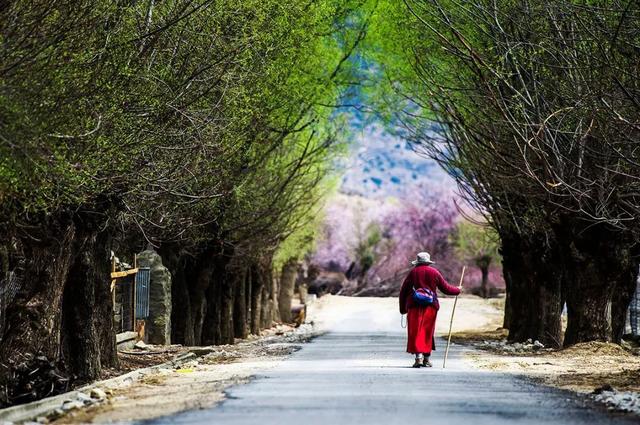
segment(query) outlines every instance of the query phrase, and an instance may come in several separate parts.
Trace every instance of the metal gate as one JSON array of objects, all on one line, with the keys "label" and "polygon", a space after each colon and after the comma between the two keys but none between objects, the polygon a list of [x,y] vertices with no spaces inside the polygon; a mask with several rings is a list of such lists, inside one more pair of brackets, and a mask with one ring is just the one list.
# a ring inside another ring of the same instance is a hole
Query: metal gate
[{"label": "metal gate", "polygon": [[150,273],[150,268],[142,268],[141,266],[135,276],[136,293],[135,294],[135,316],[136,320],[146,320],[149,316],[149,305]]},{"label": "metal gate", "polygon": [[118,298],[120,305],[120,331],[137,331],[137,321],[148,319],[149,315],[150,279],[150,268],[137,268],[132,270],[133,272],[123,277],[119,278],[117,286],[117,297],[114,294],[114,300]]}]

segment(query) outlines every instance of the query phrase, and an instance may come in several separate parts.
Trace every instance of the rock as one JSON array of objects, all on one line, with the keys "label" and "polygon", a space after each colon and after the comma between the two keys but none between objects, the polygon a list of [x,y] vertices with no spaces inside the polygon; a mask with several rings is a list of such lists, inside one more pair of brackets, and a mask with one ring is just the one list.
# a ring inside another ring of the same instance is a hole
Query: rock
[{"label": "rock", "polygon": [[93,399],[102,400],[106,399],[107,397],[107,395],[105,391],[99,388],[93,388],[90,393],[90,394]]},{"label": "rock", "polygon": [[138,349],[145,350],[149,347],[147,344],[140,340],[141,341],[137,341],[134,345],[134,348]]},{"label": "rock", "polygon": [[64,412],[61,408],[56,408],[49,414],[47,420],[50,421],[54,420],[58,418],[59,418],[65,414],[65,410]]},{"label": "rock", "polygon": [[189,361],[182,364],[177,368],[181,369],[194,369],[200,364],[195,360],[191,360],[193,361]]},{"label": "rock", "polygon": [[138,255],[138,263],[139,267],[146,267],[150,268],[149,309],[149,317],[145,327],[148,342],[153,344],[164,345],[170,345],[171,323],[171,275],[168,269],[163,265],[161,257],[153,250],[146,250]]},{"label": "rock", "polygon": [[79,392],[76,397],[77,400],[82,402],[85,404],[91,404],[93,401],[91,397],[85,393],[81,392]]},{"label": "rock", "polygon": [[78,409],[84,407],[84,403],[82,401],[76,400],[70,400],[72,401],[68,401],[64,402],[61,408],[63,412],[69,412],[69,411]]},{"label": "rock", "polygon": [[197,356],[202,356],[210,354],[217,351],[216,350],[216,349],[212,347],[195,347],[197,348],[193,348],[189,351]]},{"label": "rock", "polygon": [[593,394],[601,394],[604,392],[613,392],[614,390],[612,386],[608,384],[606,384],[602,386],[597,388],[593,391]]},{"label": "rock", "polygon": [[175,363],[177,363],[188,360],[189,359],[194,359],[197,357],[196,354],[195,354],[191,352],[185,352],[187,353],[182,353],[176,356],[172,361]]},{"label": "rock", "polygon": [[545,348],[544,344],[543,344],[537,340],[535,340],[533,344],[534,348],[535,349],[537,350]]}]

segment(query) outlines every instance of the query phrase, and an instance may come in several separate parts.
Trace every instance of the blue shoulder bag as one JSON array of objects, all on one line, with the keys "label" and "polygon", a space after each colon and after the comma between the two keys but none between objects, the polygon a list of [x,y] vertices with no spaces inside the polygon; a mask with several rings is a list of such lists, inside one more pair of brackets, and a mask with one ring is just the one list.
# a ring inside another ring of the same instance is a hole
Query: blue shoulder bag
[{"label": "blue shoulder bag", "polygon": [[420,307],[427,307],[431,305],[435,302],[436,296],[432,290],[425,288],[421,288],[415,289],[414,287],[412,297],[415,304]]}]

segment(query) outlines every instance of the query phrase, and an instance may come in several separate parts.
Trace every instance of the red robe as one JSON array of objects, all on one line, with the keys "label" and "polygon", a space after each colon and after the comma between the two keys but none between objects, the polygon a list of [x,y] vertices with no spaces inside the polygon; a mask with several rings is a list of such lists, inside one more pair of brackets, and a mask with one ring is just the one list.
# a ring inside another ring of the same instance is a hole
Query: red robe
[{"label": "red robe", "polygon": [[434,346],[434,335],[436,318],[439,307],[438,297],[430,307],[419,307],[414,304],[412,297],[413,293],[413,289],[424,288],[430,289],[434,294],[437,293],[437,289],[448,295],[459,295],[460,289],[447,283],[438,270],[430,266],[422,264],[417,266],[411,270],[405,279],[402,285],[399,298],[400,314],[407,314],[408,334],[407,352],[412,353],[421,353],[430,354]]}]

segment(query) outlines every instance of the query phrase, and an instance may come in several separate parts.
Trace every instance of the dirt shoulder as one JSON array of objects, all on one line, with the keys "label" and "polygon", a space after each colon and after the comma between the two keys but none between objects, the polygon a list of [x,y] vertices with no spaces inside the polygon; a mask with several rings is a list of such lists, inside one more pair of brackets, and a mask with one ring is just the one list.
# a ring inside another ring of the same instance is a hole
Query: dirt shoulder
[{"label": "dirt shoulder", "polygon": [[[453,334],[452,342],[471,346],[478,349],[468,354],[473,364],[482,369],[515,374],[525,376],[543,384],[583,394],[588,394],[597,401],[602,402],[612,409],[640,413],[640,349],[629,344],[618,345],[609,343],[595,342],[583,343],[561,350],[548,349],[533,341],[521,344],[510,344],[506,343],[507,331],[501,328],[501,321],[495,321],[477,329],[460,331]],[[500,309],[501,305],[495,304],[496,308]]]},{"label": "dirt shoulder", "polygon": [[562,350],[547,350],[541,349],[537,351],[528,344],[521,344],[524,348],[514,353],[508,345],[491,345],[482,342],[472,344],[484,351],[468,354],[477,366],[487,369],[527,375],[545,384],[581,393],[591,393],[604,388],[611,388],[621,391],[640,392],[640,356],[617,345],[597,342],[584,343]]},{"label": "dirt shoulder", "polygon": [[[106,394],[104,401],[89,407],[69,410],[51,422],[57,424],[138,421],[168,415],[190,409],[200,409],[210,407],[224,399],[224,391],[231,386],[249,381],[253,375],[275,366],[287,356],[301,348],[301,344],[314,337],[312,325],[304,325],[297,328],[282,325],[266,331],[259,337],[232,345],[208,347],[198,347],[193,350],[204,350],[207,354],[174,367],[161,367],[138,380],[124,382],[113,388],[103,388]],[[146,361],[139,356],[132,355],[131,365],[157,362],[154,358]]]}]

